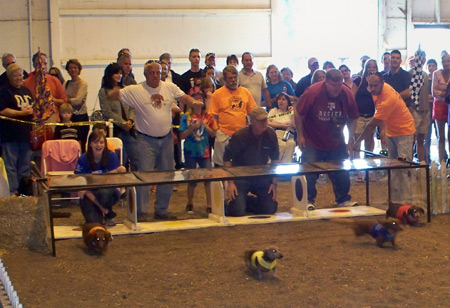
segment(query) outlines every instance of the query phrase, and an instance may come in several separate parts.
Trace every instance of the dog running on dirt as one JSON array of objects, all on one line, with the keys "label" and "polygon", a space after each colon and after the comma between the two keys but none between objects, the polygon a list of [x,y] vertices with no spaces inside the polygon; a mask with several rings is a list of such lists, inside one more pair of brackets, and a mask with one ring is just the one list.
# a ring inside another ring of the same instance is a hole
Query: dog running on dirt
[{"label": "dog running on dirt", "polygon": [[384,221],[379,222],[375,220],[366,220],[344,219],[333,219],[333,221],[342,224],[346,224],[351,226],[356,236],[371,235],[376,241],[376,245],[382,249],[384,242],[390,242],[395,250],[396,248],[395,239],[397,232],[403,230],[398,219],[391,219]]},{"label": "dog running on dirt", "polygon": [[407,204],[401,204],[393,203],[389,200],[389,206],[386,212],[386,218],[390,217],[399,219],[402,224],[407,224],[411,226],[414,226],[418,224],[420,219],[424,214],[425,212],[423,208],[418,206],[415,206]]},{"label": "dog running on dirt", "polygon": [[112,236],[110,232],[101,224],[97,223],[84,223],[82,230],[83,239],[86,246],[91,250],[97,253],[102,254],[106,251],[108,246],[112,240]]},{"label": "dog running on dirt", "polygon": [[246,251],[244,256],[247,267],[250,274],[257,276],[258,280],[263,280],[263,273],[271,271],[274,277],[276,276],[276,271],[277,259],[283,258],[283,255],[275,248],[269,248],[263,251],[258,251],[254,250]]}]

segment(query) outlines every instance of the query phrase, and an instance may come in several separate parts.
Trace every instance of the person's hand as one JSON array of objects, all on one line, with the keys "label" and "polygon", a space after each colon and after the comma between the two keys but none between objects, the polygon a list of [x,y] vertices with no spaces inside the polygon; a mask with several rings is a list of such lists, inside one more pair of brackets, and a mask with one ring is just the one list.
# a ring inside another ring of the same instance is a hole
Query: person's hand
[{"label": "person's hand", "polygon": [[277,197],[277,184],[272,183],[269,187],[268,194],[273,193],[272,200],[275,201],[276,201]]},{"label": "person's hand", "polygon": [[101,211],[103,216],[106,216],[109,212],[109,210],[100,205],[99,204],[99,208]]},{"label": "person's hand", "polygon": [[123,129],[128,132],[133,126],[133,124],[131,120],[128,120],[126,123],[125,127]]},{"label": "person's hand", "polygon": [[229,201],[230,200],[235,200],[236,196],[238,195],[238,191],[236,185],[235,186],[234,181],[228,181],[227,192]]},{"label": "person's hand", "polygon": [[24,114],[25,115],[31,115],[33,112],[33,110],[31,106],[25,106],[27,107],[22,107],[21,110]]},{"label": "person's hand", "polygon": [[303,135],[299,134],[297,136],[297,143],[300,149],[301,148],[305,148],[306,146],[306,141]]},{"label": "person's hand", "polygon": [[193,120],[189,126],[193,128],[194,129],[196,129],[202,125],[202,122],[201,121]]},{"label": "person's hand", "polygon": [[151,100],[153,105],[155,108],[160,109],[162,107],[162,103],[164,100],[163,96],[159,94],[155,94],[151,96]]},{"label": "person's hand", "polygon": [[204,105],[203,101],[199,100],[194,100],[192,104],[194,106],[202,106]]},{"label": "person's hand", "polygon": [[212,91],[207,91],[206,94],[206,99],[209,99],[207,100],[211,99],[212,93]]}]

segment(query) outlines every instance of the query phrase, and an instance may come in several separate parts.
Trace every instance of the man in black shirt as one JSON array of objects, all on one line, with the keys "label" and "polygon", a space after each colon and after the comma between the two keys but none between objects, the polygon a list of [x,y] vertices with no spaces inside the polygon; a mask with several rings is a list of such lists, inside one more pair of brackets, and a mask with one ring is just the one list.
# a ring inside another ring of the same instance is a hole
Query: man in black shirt
[{"label": "man in black shirt", "polygon": [[200,68],[201,52],[197,49],[191,49],[189,53],[189,60],[191,64],[191,68],[187,71],[181,75],[181,84],[180,88],[186,93],[188,93],[190,89],[195,86],[199,86],[202,76],[202,71],[204,71]]},{"label": "man in black shirt", "polygon": [[295,93],[297,97],[300,97],[304,92],[311,84],[311,81],[313,73],[319,68],[319,64],[318,60],[314,57],[313,57],[308,60],[308,67],[310,70],[310,74],[307,75],[301,78],[297,84],[295,88]]},{"label": "man in black shirt", "polygon": [[[226,146],[224,156],[224,167],[239,166],[254,166],[267,164],[269,156],[271,160],[271,164],[277,164],[279,159],[279,151],[277,137],[274,130],[267,125],[268,119],[268,115],[264,108],[255,107],[250,114],[250,125],[239,130],[233,134],[228,145]],[[226,208],[226,215],[231,216],[242,216],[248,214],[274,214],[277,210],[277,178],[269,177],[258,178],[229,180],[227,190],[230,201]],[[249,191],[257,197],[248,196]]]}]

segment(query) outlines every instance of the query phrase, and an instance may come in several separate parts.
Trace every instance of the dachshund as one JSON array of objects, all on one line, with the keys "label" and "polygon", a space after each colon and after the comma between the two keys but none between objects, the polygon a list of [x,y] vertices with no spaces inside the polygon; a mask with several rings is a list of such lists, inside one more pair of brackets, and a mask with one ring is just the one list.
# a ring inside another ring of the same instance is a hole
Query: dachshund
[{"label": "dachshund", "polygon": [[276,276],[276,271],[277,259],[283,258],[283,255],[275,248],[269,248],[263,251],[258,251],[254,250],[246,251],[244,255],[245,260],[249,273],[257,276],[258,280],[263,280],[263,273],[271,271],[274,277]]},{"label": "dachshund", "polygon": [[98,223],[84,223],[82,230],[83,239],[86,246],[91,250],[99,254],[103,254],[107,249],[108,246],[113,239],[111,234],[102,224]]},{"label": "dachshund", "polygon": [[371,235],[376,241],[376,245],[382,249],[384,242],[390,242],[395,250],[396,248],[395,239],[397,232],[401,231],[403,230],[398,219],[391,219],[379,222],[375,220],[366,220],[344,219],[333,219],[332,221],[343,224],[346,224],[351,226],[356,236]]},{"label": "dachshund", "polygon": [[401,204],[393,203],[389,200],[389,206],[386,212],[386,218],[391,217],[396,218],[402,222],[400,223],[411,225],[409,226],[414,226],[418,225],[420,218],[424,215],[425,211],[422,207],[405,204]]}]

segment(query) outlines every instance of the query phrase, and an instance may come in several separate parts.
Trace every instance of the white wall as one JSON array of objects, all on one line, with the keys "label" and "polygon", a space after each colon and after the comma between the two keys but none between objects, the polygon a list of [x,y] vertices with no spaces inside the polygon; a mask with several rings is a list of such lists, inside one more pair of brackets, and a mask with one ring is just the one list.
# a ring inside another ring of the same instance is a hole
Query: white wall
[{"label": "white wall", "polygon": [[[221,69],[225,64],[225,57],[232,53],[239,55],[245,51],[252,51],[256,56],[256,68],[263,71],[270,62],[282,65],[293,60],[297,66],[296,78],[300,78],[306,68],[304,64],[305,48],[314,43],[304,39],[303,33],[314,33],[314,29],[323,24],[334,25],[321,19],[325,12],[336,10],[331,4],[326,6],[324,1],[315,1],[315,7],[307,0],[292,2],[277,0],[232,0],[222,1],[198,0],[194,1],[178,0],[18,0],[11,1],[2,0],[0,4],[0,30],[2,34],[1,52],[11,51],[17,55],[19,64],[30,71],[30,57],[39,47],[50,56],[56,66],[63,67],[67,59],[78,58],[84,67],[82,77],[90,84],[88,103],[90,112],[95,102],[104,67],[115,59],[118,50],[123,47],[131,47],[134,58],[134,72],[138,81],[143,81],[142,66],[148,59],[155,59],[163,52],[169,51],[174,55],[174,70],[181,73],[189,68],[187,56],[189,49],[195,47],[200,49],[204,55],[212,50],[218,54],[217,65]],[[436,10],[436,0],[378,0],[379,12],[378,41],[378,49],[373,56],[387,49],[416,49],[415,42],[410,36],[412,22],[444,22],[450,15],[450,7],[445,0],[437,1],[440,10]],[[351,16],[366,16],[369,12],[351,5],[352,0],[340,0],[341,5],[348,8],[346,15],[339,10],[338,35],[333,34],[332,40],[341,35],[344,39],[343,43],[360,47],[358,37],[351,41],[353,29],[364,24]],[[317,21],[298,30],[294,36],[286,32],[291,23],[299,24],[298,19],[313,15]],[[286,4],[294,5],[300,12],[286,12]],[[319,39],[328,40],[325,30]],[[300,47],[290,50],[294,42]],[[332,45],[329,52],[334,53]]]}]

